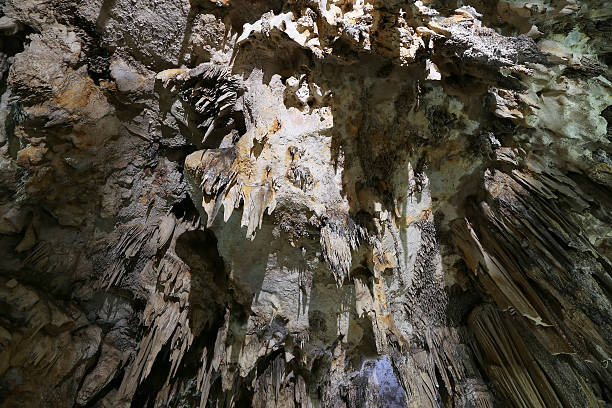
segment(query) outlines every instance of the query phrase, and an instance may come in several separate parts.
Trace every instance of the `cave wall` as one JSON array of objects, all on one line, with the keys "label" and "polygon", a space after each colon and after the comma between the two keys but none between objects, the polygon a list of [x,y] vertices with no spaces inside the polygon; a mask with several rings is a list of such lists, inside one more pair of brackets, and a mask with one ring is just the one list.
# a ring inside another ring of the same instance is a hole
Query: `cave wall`
[{"label": "cave wall", "polygon": [[612,84],[610,74],[612,3],[599,0],[434,0],[424,1],[374,0],[3,0],[0,9],[0,407],[347,407],[603,407],[612,405],[612,277]]}]

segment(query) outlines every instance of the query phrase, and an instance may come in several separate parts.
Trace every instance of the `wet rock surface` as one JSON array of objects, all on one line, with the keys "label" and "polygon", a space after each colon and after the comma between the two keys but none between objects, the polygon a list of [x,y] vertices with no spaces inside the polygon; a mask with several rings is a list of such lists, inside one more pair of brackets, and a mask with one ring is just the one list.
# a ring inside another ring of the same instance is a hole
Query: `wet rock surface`
[{"label": "wet rock surface", "polygon": [[599,407],[612,405],[612,263],[612,80],[610,76],[612,9],[608,1],[433,0],[425,1],[363,0],[292,1],[196,0],[3,0],[0,11],[0,407],[516,407]]}]

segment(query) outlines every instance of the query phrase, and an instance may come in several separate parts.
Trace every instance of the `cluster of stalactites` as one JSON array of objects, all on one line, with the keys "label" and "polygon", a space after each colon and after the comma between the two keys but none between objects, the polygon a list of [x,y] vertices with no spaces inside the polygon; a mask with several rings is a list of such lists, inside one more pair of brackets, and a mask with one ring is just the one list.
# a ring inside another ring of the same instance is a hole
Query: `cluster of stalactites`
[{"label": "cluster of stalactites", "polygon": [[231,116],[234,111],[239,110],[239,97],[242,90],[242,85],[240,77],[231,74],[230,70],[226,67],[208,63],[204,63],[193,69],[172,69],[161,72],[156,76],[156,80],[172,102],[171,114],[183,125],[189,127],[189,116],[185,112],[185,107],[189,107],[195,114],[193,120],[198,131],[203,132],[202,141],[204,143],[215,129],[235,125]]},{"label": "cluster of stalactites", "polygon": [[268,173],[261,182],[252,184],[243,170],[243,167],[236,151],[239,147],[234,146],[226,148],[214,149],[195,152],[188,156],[185,162],[188,175],[199,181],[202,197],[202,206],[207,215],[207,226],[211,227],[221,207],[224,206],[224,222],[229,219],[234,209],[239,208],[241,203],[245,204],[240,225],[247,228],[246,237],[253,240],[257,229],[261,227],[263,216],[266,211],[271,214],[276,205],[273,182]]}]

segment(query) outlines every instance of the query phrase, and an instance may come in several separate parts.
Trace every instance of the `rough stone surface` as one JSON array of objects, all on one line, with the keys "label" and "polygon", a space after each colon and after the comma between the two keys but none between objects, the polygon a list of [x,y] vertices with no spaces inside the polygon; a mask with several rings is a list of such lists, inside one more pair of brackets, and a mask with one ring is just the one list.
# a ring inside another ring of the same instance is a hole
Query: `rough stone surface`
[{"label": "rough stone surface", "polygon": [[0,407],[226,407],[286,408],[589,407],[612,407],[612,79],[610,74],[612,7],[609,1],[543,0],[354,0],[2,0],[0,10]]}]

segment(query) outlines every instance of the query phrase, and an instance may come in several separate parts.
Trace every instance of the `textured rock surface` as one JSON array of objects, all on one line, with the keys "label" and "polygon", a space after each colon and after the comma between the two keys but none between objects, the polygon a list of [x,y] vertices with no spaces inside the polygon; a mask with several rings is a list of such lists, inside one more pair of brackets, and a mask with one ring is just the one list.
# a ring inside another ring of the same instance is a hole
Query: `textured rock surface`
[{"label": "textured rock surface", "polygon": [[611,2],[595,0],[429,0],[293,0],[2,0],[0,10],[0,407],[507,407],[612,407],[612,153]]}]

